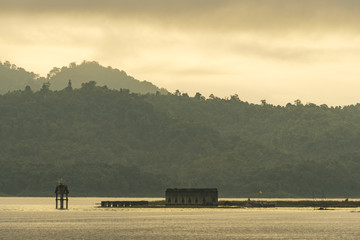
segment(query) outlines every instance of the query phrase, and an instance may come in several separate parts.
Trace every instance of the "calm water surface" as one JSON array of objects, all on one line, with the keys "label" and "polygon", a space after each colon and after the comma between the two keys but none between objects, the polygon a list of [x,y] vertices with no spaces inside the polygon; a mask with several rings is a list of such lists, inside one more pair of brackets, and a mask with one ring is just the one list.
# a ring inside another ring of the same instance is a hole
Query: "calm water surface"
[{"label": "calm water surface", "polygon": [[[54,198],[0,198],[0,239],[360,239],[360,209],[338,209],[331,211],[318,211],[311,208],[302,209],[298,208],[258,209],[195,209],[135,208],[101,209],[94,205],[102,200],[115,200],[110,198],[69,198],[69,210],[60,211],[54,209],[55,203]],[[122,197],[121,200],[130,200]]]}]

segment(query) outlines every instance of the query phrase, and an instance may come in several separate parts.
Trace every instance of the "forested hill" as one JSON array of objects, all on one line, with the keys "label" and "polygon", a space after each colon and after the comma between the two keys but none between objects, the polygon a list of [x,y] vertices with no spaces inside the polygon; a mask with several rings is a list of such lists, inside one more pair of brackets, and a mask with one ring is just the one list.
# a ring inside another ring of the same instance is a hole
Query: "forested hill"
[{"label": "forested hill", "polygon": [[51,91],[45,83],[40,91],[34,92],[29,88],[0,95],[0,194],[5,195],[23,195],[51,196],[57,179],[64,178],[69,186],[72,196],[162,196],[167,187],[217,187],[221,197],[360,197],[360,161],[360,106],[353,106],[332,108],[325,105],[319,106],[312,104],[303,105],[300,101],[283,107],[266,104],[256,105],[241,101],[236,95],[228,99],[221,99],[211,96],[208,100],[198,94],[194,97],[179,93],[163,95],[157,94],[138,95],[125,90],[111,90],[106,87],[97,87],[93,81],[76,90],[69,87],[59,91]]},{"label": "forested hill", "polygon": [[48,73],[46,77],[41,77],[37,74],[27,71],[7,61],[3,63],[0,62],[0,93],[5,93],[9,91],[19,90],[23,90],[25,86],[29,86],[34,90],[39,90],[43,83],[47,83],[51,90],[62,90],[71,79],[73,88],[80,88],[82,83],[85,83],[91,81],[96,81],[101,86],[105,85],[110,89],[115,89],[119,90],[120,88],[127,89],[134,93],[138,93],[142,94],[159,92],[163,94],[167,94],[167,90],[161,89],[149,82],[145,81],[140,81],[128,75],[123,71],[109,67],[104,67],[96,62],[84,61],[80,64],[72,63],[67,67],[58,68],[54,68]]},{"label": "forested hill", "polygon": [[9,91],[19,90],[23,90],[26,86],[30,86],[34,89],[40,90],[41,84],[47,80],[32,72],[29,72],[22,68],[19,67],[7,61],[3,63],[0,62],[0,95]]},{"label": "forested hill", "polygon": [[221,99],[213,96],[208,99],[206,99],[198,93],[196,97],[190,98],[186,94],[182,95],[178,94],[159,96],[153,97],[149,95],[148,99],[154,106],[162,111],[169,113],[171,117],[185,121],[202,123],[218,131],[224,136],[229,137],[234,136],[238,136],[248,141],[259,143],[271,149],[277,149],[285,153],[295,154],[299,157],[321,160],[325,158],[333,158],[342,156],[346,153],[348,157],[353,157],[360,152],[360,104],[342,107],[329,107],[324,104],[320,106],[311,103],[303,104],[300,100],[296,100],[293,104],[289,103],[285,106],[275,106],[267,103],[263,100],[263,104],[257,105],[241,101],[237,95],[232,96],[228,99]]},{"label": "forested hill", "polygon": [[161,89],[149,82],[145,81],[140,81],[128,75],[123,71],[109,67],[104,67],[99,64],[100,63],[94,62],[85,61],[78,65],[72,62],[68,67],[54,68],[49,72],[48,77],[50,84],[51,89],[60,90],[64,88],[70,78],[72,80],[72,84],[74,88],[80,88],[82,83],[93,81],[97,82],[100,87],[105,85],[110,89],[128,89],[134,93],[138,93],[142,94],[159,92],[164,94],[168,92],[164,89]]}]

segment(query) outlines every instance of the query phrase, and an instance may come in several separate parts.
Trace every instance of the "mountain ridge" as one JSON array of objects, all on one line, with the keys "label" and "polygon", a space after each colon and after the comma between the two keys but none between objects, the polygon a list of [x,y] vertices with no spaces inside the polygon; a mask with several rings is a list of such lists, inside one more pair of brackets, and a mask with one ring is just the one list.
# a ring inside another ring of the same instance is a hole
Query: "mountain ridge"
[{"label": "mountain ridge", "polygon": [[198,95],[194,97],[176,94],[135,94],[123,89],[117,90],[96,86],[95,82],[84,83],[79,89],[66,88],[56,91],[45,88],[35,92],[29,90],[15,91],[0,95],[0,165],[0,194],[14,196],[50,196],[57,179],[62,177],[68,182],[73,196],[161,196],[167,187],[218,187],[221,197],[260,197],[259,191],[262,197],[359,197],[360,190],[356,183],[360,178],[360,140],[359,105],[343,108],[330,108],[300,104],[283,107],[250,104],[237,99],[205,99]]},{"label": "mountain ridge", "polygon": [[82,83],[94,81],[100,86],[106,86],[111,89],[128,89],[132,92],[141,94],[154,93],[158,92],[162,94],[166,94],[167,90],[156,86],[150,82],[137,80],[133,77],[128,75],[125,71],[110,67],[105,67],[94,61],[83,61],[81,64],[71,63],[66,68],[66,66],[59,68],[55,67],[51,70],[49,72],[45,78],[32,72],[29,72],[22,68],[10,63],[8,60],[3,63],[0,62],[0,93],[5,93],[9,91],[22,90],[27,86],[36,91],[39,90],[44,83],[49,84],[49,89],[54,90],[61,90],[65,88],[69,80],[71,80],[73,88],[80,88]]}]

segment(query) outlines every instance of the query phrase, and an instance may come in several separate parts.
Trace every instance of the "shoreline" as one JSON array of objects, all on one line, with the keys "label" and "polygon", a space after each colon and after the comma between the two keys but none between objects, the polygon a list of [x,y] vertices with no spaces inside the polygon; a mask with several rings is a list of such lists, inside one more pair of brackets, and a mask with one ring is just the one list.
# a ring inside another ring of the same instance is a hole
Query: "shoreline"
[{"label": "shoreline", "polygon": [[317,208],[320,210],[332,210],[329,208],[360,208],[360,201],[342,200],[343,201],[335,200],[313,200],[287,201],[275,200],[277,201],[259,200],[235,201],[230,201],[220,200],[217,205],[206,205],[176,204],[170,205],[166,204],[165,200],[160,201],[133,201],[129,202],[123,201],[103,201],[97,204],[101,208]]}]

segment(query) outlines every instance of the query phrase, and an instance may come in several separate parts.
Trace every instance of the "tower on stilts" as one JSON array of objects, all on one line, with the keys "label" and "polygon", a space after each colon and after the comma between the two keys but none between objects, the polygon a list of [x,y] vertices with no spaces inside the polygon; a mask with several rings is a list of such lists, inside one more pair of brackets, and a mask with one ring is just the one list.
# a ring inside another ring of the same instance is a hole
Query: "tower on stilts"
[{"label": "tower on stilts", "polygon": [[57,185],[55,190],[56,198],[56,209],[64,209],[64,200],[65,202],[65,209],[68,209],[68,197],[69,191],[67,185],[65,185],[63,180],[62,179],[58,181],[58,185]]}]

